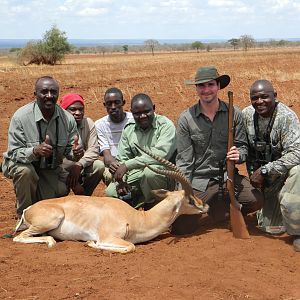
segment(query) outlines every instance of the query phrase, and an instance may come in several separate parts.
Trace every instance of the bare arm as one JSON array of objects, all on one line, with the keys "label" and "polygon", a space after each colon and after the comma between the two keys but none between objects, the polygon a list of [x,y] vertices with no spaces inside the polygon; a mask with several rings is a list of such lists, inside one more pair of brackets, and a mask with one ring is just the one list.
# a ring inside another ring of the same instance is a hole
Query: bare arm
[{"label": "bare arm", "polygon": [[105,166],[109,167],[111,163],[116,162],[116,160],[112,155],[110,150],[109,149],[105,149],[104,151],[103,149],[102,155],[103,153],[104,162]]}]

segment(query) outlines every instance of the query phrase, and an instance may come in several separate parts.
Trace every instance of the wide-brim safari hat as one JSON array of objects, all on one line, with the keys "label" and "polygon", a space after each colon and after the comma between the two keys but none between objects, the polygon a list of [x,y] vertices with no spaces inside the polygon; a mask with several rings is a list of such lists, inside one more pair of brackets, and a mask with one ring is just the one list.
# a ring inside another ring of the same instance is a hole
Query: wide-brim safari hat
[{"label": "wide-brim safari hat", "polygon": [[208,82],[212,80],[217,80],[220,84],[220,89],[222,89],[226,87],[230,82],[230,78],[229,76],[224,74],[220,76],[215,66],[206,66],[198,69],[195,75],[195,76],[194,80],[187,80],[186,79],[185,84],[190,85],[196,85],[202,83]]}]

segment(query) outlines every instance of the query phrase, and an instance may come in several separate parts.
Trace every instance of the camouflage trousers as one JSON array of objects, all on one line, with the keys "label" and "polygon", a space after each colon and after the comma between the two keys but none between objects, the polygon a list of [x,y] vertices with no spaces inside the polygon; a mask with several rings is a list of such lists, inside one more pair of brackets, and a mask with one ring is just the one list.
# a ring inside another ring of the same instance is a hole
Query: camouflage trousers
[{"label": "camouflage trousers", "polygon": [[291,235],[300,235],[300,166],[294,166],[288,173],[288,177],[278,179],[269,187],[265,188],[264,193],[264,206],[257,214],[258,224],[259,228],[266,232],[273,234],[278,234],[286,232]]}]

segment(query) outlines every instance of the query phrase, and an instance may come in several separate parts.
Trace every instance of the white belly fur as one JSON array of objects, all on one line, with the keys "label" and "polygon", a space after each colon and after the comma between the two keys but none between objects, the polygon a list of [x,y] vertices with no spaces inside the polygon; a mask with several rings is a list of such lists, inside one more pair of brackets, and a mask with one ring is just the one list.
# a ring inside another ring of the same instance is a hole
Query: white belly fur
[{"label": "white belly fur", "polygon": [[98,240],[98,236],[96,228],[89,228],[89,230],[88,230],[76,223],[64,220],[56,229],[50,231],[49,234],[56,239],[63,240],[76,240],[87,241],[91,240],[96,241]]}]

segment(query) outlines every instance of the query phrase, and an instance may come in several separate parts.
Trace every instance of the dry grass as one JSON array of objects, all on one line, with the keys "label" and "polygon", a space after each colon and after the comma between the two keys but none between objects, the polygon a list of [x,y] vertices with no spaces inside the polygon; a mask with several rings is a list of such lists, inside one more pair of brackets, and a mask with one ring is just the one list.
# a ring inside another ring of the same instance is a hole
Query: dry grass
[{"label": "dry grass", "polygon": [[[272,81],[278,92],[279,98],[289,105],[297,105],[300,94],[298,90],[300,78],[300,49],[278,49],[274,50],[261,50],[245,52],[239,51],[191,53],[163,53],[153,56],[148,54],[108,55],[69,55],[62,65],[52,66],[30,66],[24,67],[13,65],[6,57],[0,57],[0,92],[7,91],[4,84],[5,80],[2,76],[16,79],[16,85],[26,85],[27,93],[32,93],[32,88],[36,78],[46,74],[54,76],[61,83],[61,94],[72,91],[80,93],[87,99],[87,110],[95,119],[104,112],[102,106],[99,110],[105,90],[113,85],[123,89],[125,97],[129,100],[135,94],[139,92],[149,93],[157,104],[158,110],[165,113],[175,121],[178,116],[178,111],[174,112],[166,107],[163,103],[171,101],[182,110],[195,101],[196,97],[193,87],[185,86],[184,80],[192,78],[197,68],[203,65],[216,65],[220,73],[228,73],[232,79],[229,89],[233,90],[236,100],[242,108],[249,104],[248,94],[249,88],[254,80],[264,78]],[[221,96],[226,97],[226,91],[222,91]],[[13,86],[9,86],[10,90],[14,91]],[[96,108],[98,113],[94,113]]]}]

